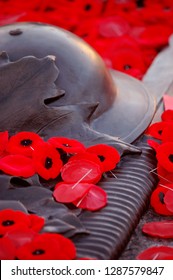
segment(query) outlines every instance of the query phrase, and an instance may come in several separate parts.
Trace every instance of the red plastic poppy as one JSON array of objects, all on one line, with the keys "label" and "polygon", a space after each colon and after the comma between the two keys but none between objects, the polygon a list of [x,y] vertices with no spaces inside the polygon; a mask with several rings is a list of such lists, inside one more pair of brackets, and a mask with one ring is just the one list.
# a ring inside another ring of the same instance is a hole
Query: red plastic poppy
[{"label": "red plastic poppy", "polygon": [[151,136],[155,138],[160,140],[162,139],[162,135],[163,131],[167,125],[167,123],[165,122],[158,122],[156,123],[155,123],[149,126],[147,130],[146,129],[146,134]]},{"label": "red plastic poppy", "polygon": [[75,0],[75,3],[78,8],[78,13],[79,15],[82,19],[86,17],[87,18],[95,17],[101,15],[102,10],[103,6],[103,1],[101,0],[94,0],[96,1],[88,0],[82,0],[84,1],[79,0]]},{"label": "red plastic poppy", "polygon": [[156,157],[158,161],[159,164],[165,169],[169,172],[173,172],[173,142],[168,142],[161,144],[157,149]]},{"label": "red plastic poppy", "polygon": [[169,189],[167,187],[159,186],[153,191],[153,192],[151,196],[150,202],[152,207],[153,207],[156,213],[163,215],[173,215],[173,212],[169,211],[166,205],[164,200],[165,198],[165,196]]},{"label": "red plastic poppy", "polygon": [[173,121],[173,110],[167,110],[163,112],[161,116],[162,120],[162,121],[166,122],[169,121]]},{"label": "red plastic poppy", "polygon": [[53,146],[48,143],[43,143],[36,148],[35,149],[33,152],[33,163],[36,171],[43,179],[47,180],[56,178],[60,173],[61,168],[62,166],[62,162],[60,158],[60,154],[58,152]]},{"label": "red plastic poppy", "polygon": [[25,177],[25,178],[33,176],[35,174],[35,170],[33,164],[32,159],[22,155],[8,155],[0,159],[0,170],[7,174],[17,176]]},{"label": "red plastic poppy", "polygon": [[98,144],[93,146],[92,146],[88,148],[87,149],[86,151],[90,153],[96,154],[100,161],[100,163],[102,167],[103,172],[105,172],[114,169],[119,161],[120,161],[120,156],[117,150],[114,148],[105,144]]},{"label": "red plastic poppy", "polygon": [[0,236],[2,236],[7,233],[7,232],[12,230],[21,228],[22,229],[27,229],[29,228],[31,224],[30,220],[29,215],[26,214],[20,211],[15,211],[10,209],[0,210]]},{"label": "red plastic poppy", "polygon": [[55,189],[53,193],[53,195],[56,201],[64,203],[70,203],[84,196],[89,190],[92,186],[92,184],[84,183],[69,184],[67,183],[61,182],[63,183],[58,183],[55,187]]},{"label": "red plastic poppy", "polygon": [[94,162],[99,165],[103,173],[102,166],[102,165],[100,161],[100,160],[96,154],[85,151],[83,152],[81,152],[73,156],[69,159],[69,162],[76,160],[88,160]]},{"label": "red plastic poppy", "polygon": [[11,230],[6,233],[4,237],[8,237],[9,239],[13,244],[16,248],[18,248],[29,242],[33,240],[33,238],[37,236],[38,234],[38,232],[36,232],[29,228],[23,228],[19,227]]},{"label": "red plastic poppy", "polygon": [[165,185],[169,184],[173,184],[173,172],[169,172],[162,167],[162,166],[158,164],[157,169],[157,173],[160,180],[160,184],[164,184]]},{"label": "red plastic poppy", "polygon": [[130,31],[130,27],[127,21],[121,17],[119,16],[111,16],[113,17],[108,17],[102,18],[100,19],[99,28],[99,33],[102,37],[109,38],[113,37],[122,36],[129,33]]},{"label": "red plastic poppy", "polygon": [[25,244],[17,249],[16,253],[16,257],[21,260],[70,260],[75,259],[76,255],[76,250],[74,245],[72,241],[59,234],[48,233],[44,233],[35,237],[32,241]]},{"label": "red plastic poppy", "polygon": [[20,132],[10,138],[7,147],[7,151],[11,154],[20,154],[25,156],[32,157],[33,149],[34,151],[35,147],[40,145],[43,141],[39,135],[35,133],[31,132]]},{"label": "red plastic poppy", "polygon": [[9,135],[8,136],[8,131],[4,131],[6,132],[0,132],[0,157],[4,156],[5,155],[5,151],[8,143],[8,139]]},{"label": "red plastic poppy", "polygon": [[15,259],[16,249],[16,248],[11,240],[7,237],[2,237],[4,238],[0,238],[0,260],[13,260]]},{"label": "red plastic poppy", "polygon": [[151,247],[145,250],[138,255],[136,259],[141,260],[163,260],[173,256],[173,247],[163,246],[153,246],[155,247]]},{"label": "red plastic poppy", "polygon": [[71,154],[75,154],[80,152],[85,151],[86,148],[85,147],[82,143],[74,139],[71,139],[63,137],[53,137],[48,140],[48,141],[53,147],[57,149],[61,149],[67,153]]},{"label": "red plastic poppy", "polygon": [[78,183],[82,182],[87,183],[96,183],[101,179],[102,173],[99,165],[94,162],[87,160],[83,159],[79,160],[75,160],[71,161],[64,165],[62,169],[61,170],[61,176],[63,180],[67,183]]},{"label": "red plastic poppy", "polygon": [[107,202],[107,195],[105,191],[99,187],[95,185],[93,185],[85,195],[81,198],[75,201],[73,201],[73,203],[76,207],[91,211],[95,211],[100,209],[106,206]]},{"label": "red plastic poppy", "polygon": [[173,213],[173,185],[171,185],[172,188],[168,190],[165,194],[164,201],[166,206],[169,211]]},{"label": "red plastic poppy", "polygon": [[151,236],[163,238],[173,238],[173,221],[167,220],[169,221],[165,220],[164,221],[156,222],[152,222],[144,224],[144,226],[142,228],[143,233],[147,234]]},{"label": "red plastic poppy", "polygon": [[162,143],[169,142],[173,142],[173,122],[163,122],[166,124],[164,130],[163,128],[162,137]]},{"label": "red plastic poppy", "polygon": [[42,217],[38,216],[34,214],[30,214],[29,217],[30,221],[31,225],[30,223],[30,228],[34,231],[38,232],[43,228],[45,221],[46,220]]}]

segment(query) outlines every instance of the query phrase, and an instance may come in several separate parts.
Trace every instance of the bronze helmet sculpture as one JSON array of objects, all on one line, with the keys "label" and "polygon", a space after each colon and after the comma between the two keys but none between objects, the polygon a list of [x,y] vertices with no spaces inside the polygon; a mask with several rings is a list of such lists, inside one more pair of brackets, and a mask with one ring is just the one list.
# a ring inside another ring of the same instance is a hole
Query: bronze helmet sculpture
[{"label": "bronze helmet sculpture", "polygon": [[[154,100],[143,85],[137,80],[116,71],[108,71],[101,59],[85,42],[74,35],[61,29],[49,25],[30,23],[18,23],[20,24],[8,25],[0,28],[0,52],[5,51],[9,54],[10,61],[15,61],[25,56],[34,56],[38,58],[42,58],[51,54],[56,57],[56,64],[59,70],[59,75],[55,82],[56,86],[60,89],[64,90],[65,94],[60,93],[61,97],[56,100],[52,100],[51,106],[75,105],[81,103],[86,104],[81,110],[88,111],[85,116],[85,120],[91,131],[95,131],[98,135],[96,142],[104,142],[104,139],[99,140],[101,134],[120,138],[126,142],[131,143],[145,130],[151,121],[155,108]],[[68,137],[79,138],[74,132],[70,135],[63,131]],[[80,140],[87,144],[87,141],[81,137]],[[42,134],[46,137],[46,132]],[[91,138],[90,133],[87,138]],[[0,129],[3,129],[1,125]]]}]

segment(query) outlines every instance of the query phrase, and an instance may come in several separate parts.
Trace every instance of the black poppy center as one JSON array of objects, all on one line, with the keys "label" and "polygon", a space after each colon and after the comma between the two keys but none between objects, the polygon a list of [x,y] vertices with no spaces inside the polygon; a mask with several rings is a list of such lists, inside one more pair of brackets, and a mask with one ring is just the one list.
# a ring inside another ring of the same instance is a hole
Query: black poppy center
[{"label": "black poppy center", "polygon": [[46,252],[42,249],[38,249],[34,251],[33,250],[32,255],[41,255],[45,253]]},{"label": "black poppy center", "polygon": [[2,222],[2,225],[5,226],[10,226],[16,223],[12,220],[6,220]]},{"label": "black poppy center", "polygon": [[30,139],[24,139],[20,142],[22,144],[20,145],[27,147],[25,146],[30,146],[32,144],[32,140]]},{"label": "black poppy center", "polygon": [[136,3],[139,8],[145,7],[144,6],[144,0],[136,0]]},{"label": "black poppy center", "polygon": [[90,11],[92,7],[91,4],[86,4],[85,6],[85,10],[88,11]]},{"label": "black poppy center", "polygon": [[124,67],[124,70],[128,70],[132,68],[132,66],[128,64],[124,65],[123,69]]},{"label": "black poppy center", "polygon": [[53,163],[52,159],[48,157],[47,157],[45,161],[45,167],[46,169],[50,169],[52,167]]},{"label": "black poppy center", "polygon": [[170,154],[168,158],[169,158],[169,159],[173,164],[173,154]]},{"label": "black poppy center", "polygon": [[102,163],[105,159],[105,157],[103,155],[98,155],[98,157]]},{"label": "black poppy center", "polygon": [[164,198],[165,194],[162,192],[160,192],[158,196],[159,196],[159,199],[162,204],[164,204]]},{"label": "black poppy center", "polygon": [[158,133],[160,136],[162,134],[162,130],[159,130]]}]

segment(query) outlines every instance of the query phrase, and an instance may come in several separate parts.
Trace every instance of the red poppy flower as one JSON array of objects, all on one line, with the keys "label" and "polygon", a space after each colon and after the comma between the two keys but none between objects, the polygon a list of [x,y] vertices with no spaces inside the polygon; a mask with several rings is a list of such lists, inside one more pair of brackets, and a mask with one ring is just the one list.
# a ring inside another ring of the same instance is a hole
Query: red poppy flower
[{"label": "red poppy flower", "polygon": [[169,142],[173,142],[173,122],[162,122],[166,124],[164,130],[163,128],[162,137],[162,143]]},{"label": "red poppy flower", "polygon": [[167,220],[169,221],[165,220],[164,221],[156,222],[152,222],[144,224],[142,228],[143,233],[147,234],[151,236],[163,238],[173,238],[173,221]]},{"label": "red poppy flower", "polygon": [[159,164],[165,169],[169,172],[173,172],[173,142],[167,142],[162,144],[157,148],[157,152],[156,157],[158,161]]},{"label": "red poppy flower", "polygon": [[122,1],[109,0],[106,4],[106,8],[104,12],[105,15],[111,15],[115,14],[115,11],[119,13],[120,12],[125,13],[129,14],[128,13],[131,11],[135,9],[136,9],[136,5],[133,1],[129,0]]},{"label": "red poppy flower", "polygon": [[[169,211],[166,206],[164,199],[167,192],[168,192],[168,188],[166,188],[162,186],[159,185],[153,192],[150,199],[151,206],[153,207],[156,213],[163,215],[173,215],[173,212]],[[169,187],[173,189],[173,187]]]},{"label": "red poppy flower", "polygon": [[0,260],[14,260],[15,258],[16,248],[11,240],[7,237],[2,237],[4,238],[0,238]]},{"label": "red poppy flower", "polygon": [[87,149],[86,151],[90,153],[96,154],[100,161],[100,163],[102,167],[103,172],[105,172],[114,169],[119,161],[120,161],[120,156],[116,149],[112,147],[105,144],[98,144],[93,146],[92,146],[88,148]]},{"label": "red poppy flower", "polygon": [[79,15],[82,19],[86,17],[86,18],[95,17],[101,15],[102,10],[103,6],[103,0],[94,0],[96,1],[88,0],[82,0],[84,1],[79,0],[75,0],[76,7],[78,8],[78,13]]},{"label": "red poppy flower", "polygon": [[11,175],[25,177],[30,177],[34,175],[35,174],[35,170],[33,166],[33,163],[31,159],[25,156],[21,155],[8,155],[0,159],[0,170],[1,170],[5,173]]},{"label": "red poppy flower", "polygon": [[154,24],[156,25],[146,26],[146,27],[144,31],[139,35],[138,42],[141,46],[157,48],[165,46],[168,44],[168,39],[169,37],[172,33],[172,29],[171,27],[159,24]]},{"label": "red poppy flower", "polygon": [[39,135],[35,133],[31,132],[20,132],[10,138],[8,143],[7,150],[10,154],[19,154],[24,155],[30,157],[32,156],[32,153],[36,146],[40,145],[43,141]]},{"label": "red poppy flower", "polygon": [[96,154],[85,151],[83,152],[81,152],[73,156],[69,159],[69,162],[76,160],[88,160],[94,162],[99,165],[103,173],[102,166],[102,165],[100,160]]},{"label": "red poppy flower", "polygon": [[85,151],[85,146],[80,142],[78,140],[66,138],[64,137],[53,137],[48,140],[48,141],[50,144],[54,146],[54,148],[59,149],[61,149],[67,153],[72,154],[78,153],[84,151]]},{"label": "red poppy flower", "polygon": [[0,132],[0,157],[1,157],[6,153],[4,153],[6,149],[8,142],[8,131],[4,131],[6,132]]},{"label": "red poppy flower", "polygon": [[172,190],[171,187],[165,194],[164,201],[167,208],[170,212],[173,212],[173,185],[170,186],[172,186]]},{"label": "red poppy flower", "polygon": [[67,183],[61,182],[63,183],[58,183],[55,187],[55,189],[53,193],[53,195],[56,201],[64,203],[70,203],[84,196],[89,190],[92,186],[92,184],[84,183],[79,183],[73,184]]},{"label": "red poppy flower", "polygon": [[76,207],[91,211],[95,211],[100,209],[106,206],[107,202],[107,195],[105,191],[99,187],[95,185],[92,185],[88,191],[82,198],[78,199],[75,201],[73,201],[73,203]]},{"label": "red poppy flower", "polygon": [[29,217],[30,221],[31,225],[30,223],[30,228],[32,228],[32,230],[38,232],[43,228],[45,221],[46,220],[42,217],[38,216],[34,214],[30,214]]},{"label": "red poppy flower", "polygon": [[167,110],[163,112],[161,116],[162,120],[162,121],[166,122],[169,121],[173,121],[173,110]]},{"label": "red poppy flower", "polygon": [[173,182],[173,172],[169,172],[160,165],[158,163],[157,169],[157,173],[160,180],[160,184],[165,184],[163,185],[172,184]]},{"label": "red poppy flower", "polygon": [[76,250],[74,245],[71,240],[70,240],[59,234],[47,233],[43,233],[35,237],[32,241],[25,244],[17,249],[16,253],[16,257],[21,260],[70,260],[75,259],[76,255]]},{"label": "red poppy flower", "polygon": [[136,259],[141,260],[163,260],[173,256],[173,247],[163,246],[153,246],[155,247],[151,247],[145,250],[138,255]]},{"label": "red poppy flower", "polygon": [[12,230],[21,228],[22,229],[27,229],[29,228],[31,223],[30,220],[29,215],[26,214],[20,211],[15,211],[10,209],[0,210],[0,236],[2,236],[7,233],[7,232]]},{"label": "red poppy flower", "polygon": [[121,36],[129,33],[130,29],[130,27],[127,21],[122,18],[123,17],[117,16],[111,16],[113,17],[109,17],[101,18],[99,24],[99,34],[103,37],[109,38],[114,37]]},{"label": "red poppy flower", "polygon": [[59,175],[61,167],[62,167],[62,160],[61,162],[60,156],[58,152],[53,146],[48,143],[42,143],[38,148],[37,146],[33,152],[33,163],[36,171],[43,179],[47,180],[56,178]]},{"label": "red poppy flower", "polygon": [[61,176],[63,180],[67,183],[77,183],[81,182],[88,183],[97,183],[100,179],[102,175],[102,173],[99,165],[94,162],[87,160],[83,159],[80,160],[76,160],[70,161],[66,164],[65,164],[61,170]]},{"label": "red poppy flower", "polygon": [[165,122],[158,122],[156,123],[152,123],[154,124],[150,125],[146,131],[146,134],[151,136],[155,138],[160,140],[162,139],[162,135],[163,131],[167,125],[167,123]]}]

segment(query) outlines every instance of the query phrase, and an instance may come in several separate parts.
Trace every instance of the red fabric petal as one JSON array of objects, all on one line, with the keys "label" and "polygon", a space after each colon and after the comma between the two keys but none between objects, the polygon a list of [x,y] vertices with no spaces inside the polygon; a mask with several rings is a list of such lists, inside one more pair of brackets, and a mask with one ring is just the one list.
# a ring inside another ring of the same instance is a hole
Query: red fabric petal
[{"label": "red fabric petal", "polygon": [[155,123],[149,126],[149,127],[146,132],[146,134],[151,136],[157,139],[161,139],[160,140],[162,139],[162,135],[163,131],[167,125],[167,123],[165,122],[159,122]]},{"label": "red fabric petal", "polygon": [[44,143],[40,145],[39,146],[38,148],[37,146],[33,152],[33,164],[37,173],[45,180],[54,179],[59,175],[61,167],[62,167],[62,162],[60,158],[60,156],[57,150],[48,143]]},{"label": "red fabric petal", "polygon": [[7,232],[17,228],[25,229],[29,228],[31,224],[30,223],[29,215],[24,213],[20,211],[16,211],[9,209],[5,209],[0,211],[0,235],[3,235],[7,233]]},{"label": "red fabric petal", "polygon": [[156,151],[157,151],[157,147],[158,148],[160,144],[157,142],[153,140],[149,140],[151,139],[147,140],[148,145]]},{"label": "red fabric petal", "polygon": [[173,212],[173,184],[172,186],[172,191],[171,189],[166,192],[165,194],[164,201],[167,209],[171,212]]},{"label": "red fabric petal", "polygon": [[107,195],[105,191],[99,187],[94,185],[93,185],[86,194],[82,198],[77,200],[78,201],[73,202],[74,205],[79,208],[85,209],[91,211],[95,211],[100,209],[106,206],[107,202]]},{"label": "red fabric petal", "polygon": [[23,260],[66,260],[75,259],[76,255],[76,250],[74,245],[71,240],[68,239],[59,234],[48,233],[44,233],[36,236],[32,241],[25,244],[17,249],[16,255],[18,259]]},{"label": "red fabric petal", "polygon": [[169,172],[173,172],[173,142],[168,142],[164,143],[158,147],[156,157],[158,161],[159,164],[165,169]]},{"label": "red fabric petal", "polygon": [[173,247],[163,246],[157,246],[159,247],[153,246],[155,247],[151,247],[147,249],[140,253],[137,257],[138,260],[163,260],[173,256]]},{"label": "red fabric petal", "polygon": [[164,111],[161,116],[162,120],[163,121],[167,122],[168,121],[173,121],[173,108],[171,111],[170,109],[165,111]]},{"label": "red fabric petal", "polygon": [[[143,228],[142,229],[143,233],[147,234],[151,236],[163,238],[173,238],[173,221],[167,220],[169,221],[165,220],[164,221],[156,222],[152,222],[144,224]],[[166,195],[165,196],[166,198]]]},{"label": "red fabric petal", "polygon": [[173,172],[169,172],[160,165],[158,163],[157,169],[157,173],[160,180],[160,184],[166,185],[168,184],[172,184],[173,182]]},{"label": "red fabric petal", "polygon": [[34,214],[30,214],[32,215],[29,215],[30,223],[31,223],[30,228],[34,231],[38,232],[43,228],[45,221],[46,220],[42,217],[38,216]]},{"label": "red fabric petal", "polygon": [[20,132],[10,138],[8,143],[7,150],[10,154],[19,154],[24,155],[30,157],[32,156],[33,150],[34,150],[36,146],[40,145],[43,141],[39,135],[37,134],[36,133],[23,131],[24,132]]},{"label": "red fabric petal", "polygon": [[88,160],[83,160],[85,159],[81,160],[75,160],[71,161],[64,165],[61,171],[61,176],[63,180],[67,183],[75,183],[79,182],[90,183],[97,183],[100,179],[102,175],[102,173],[99,165],[95,163]]},{"label": "red fabric petal", "polygon": [[92,186],[92,184],[82,183],[73,184],[63,183],[58,183],[55,187],[55,189],[53,193],[53,195],[56,201],[64,203],[69,203],[74,201],[84,196],[89,190]]},{"label": "red fabric petal", "polygon": [[162,187],[163,186],[158,186],[153,192],[151,196],[150,202],[152,207],[153,207],[156,213],[163,215],[173,215],[173,212],[169,211],[166,205],[164,200],[165,196],[168,191],[168,188]]},{"label": "red fabric petal", "polygon": [[16,249],[16,248],[11,240],[7,237],[2,237],[4,238],[0,238],[0,260],[13,260],[15,259]]},{"label": "red fabric petal", "polygon": [[21,228],[16,228],[6,233],[5,237],[8,237],[9,239],[13,244],[16,248],[18,248],[29,242],[31,242],[35,236],[36,237],[39,234],[33,230],[28,228],[24,228],[20,227]]},{"label": "red fabric petal", "polygon": [[97,155],[97,154],[92,153],[85,151],[86,152],[81,152],[73,156],[69,159],[69,162],[76,160],[88,160],[95,163],[99,165],[103,173],[102,165]]},{"label": "red fabric petal", "polygon": [[31,159],[22,155],[8,155],[0,159],[0,170],[7,174],[17,176],[25,177],[25,178],[33,176],[35,174],[35,170],[33,166],[33,163]]},{"label": "red fabric petal", "polygon": [[169,142],[173,142],[173,121],[171,122],[163,122],[166,124],[164,130],[163,128],[162,137],[162,143]]},{"label": "red fabric petal", "polygon": [[90,153],[96,154],[100,161],[100,163],[104,172],[107,171],[114,169],[119,161],[120,161],[120,156],[117,150],[114,148],[105,144],[99,144],[92,146],[88,148],[87,149],[86,151]]},{"label": "red fabric petal", "polygon": [[48,141],[50,144],[54,146],[54,148],[58,149],[58,148],[63,150],[67,153],[74,154],[74,153],[78,153],[84,151],[85,151],[85,146],[81,143],[78,141],[74,139],[71,139],[63,137],[53,137],[48,140]]}]

